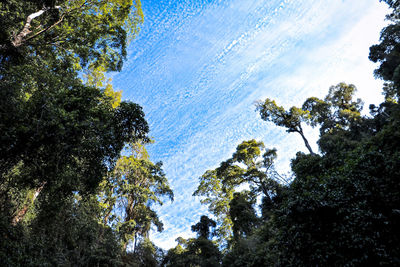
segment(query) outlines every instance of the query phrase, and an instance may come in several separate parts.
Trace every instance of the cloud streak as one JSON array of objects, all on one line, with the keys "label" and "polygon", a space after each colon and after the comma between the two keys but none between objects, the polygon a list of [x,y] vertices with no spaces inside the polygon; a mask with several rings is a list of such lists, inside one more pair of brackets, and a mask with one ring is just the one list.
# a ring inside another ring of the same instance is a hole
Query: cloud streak
[{"label": "cloud streak", "polygon": [[[262,121],[256,112],[253,103],[256,99],[273,98],[285,106],[300,105],[309,95],[324,96],[329,86],[344,81],[358,85],[360,95],[369,103],[378,99],[381,82],[373,80],[372,73],[374,66],[368,60],[368,46],[378,41],[379,31],[384,24],[383,19],[386,12],[384,5],[375,0],[356,1],[319,0],[295,1],[285,0],[167,1],[143,0],[145,23],[140,34],[130,47],[128,61],[122,72],[114,76],[114,87],[125,90],[123,96],[142,105],[151,126],[151,134],[157,142],[149,148],[152,159],[164,161],[164,168],[176,195],[175,203],[165,205],[158,210],[165,225],[164,233],[152,233],[153,240],[163,248],[172,247],[177,236],[190,237],[190,227],[207,211],[192,194],[197,186],[199,176],[230,156],[238,144],[243,140],[254,138],[264,141],[268,147],[277,147],[279,155],[278,163],[282,171],[287,170],[290,158],[299,150],[305,151],[300,137],[289,135],[283,130]],[[308,131],[316,141],[317,135],[314,131]]]}]

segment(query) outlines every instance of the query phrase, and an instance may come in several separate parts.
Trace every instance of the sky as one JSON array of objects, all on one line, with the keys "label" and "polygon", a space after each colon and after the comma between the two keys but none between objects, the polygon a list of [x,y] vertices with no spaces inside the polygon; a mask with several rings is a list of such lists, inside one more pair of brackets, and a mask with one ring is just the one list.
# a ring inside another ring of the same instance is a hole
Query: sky
[{"label": "sky", "polygon": [[[369,47],[379,41],[379,32],[386,24],[384,17],[388,12],[386,5],[375,0],[141,0],[145,20],[138,35],[129,47],[127,60],[122,71],[113,77],[113,87],[123,91],[123,99],[132,101],[142,106],[151,130],[150,135],[156,142],[148,147],[152,161],[163,161],[164,170],[175,195],[175,201],[156,208],[164,225],[163,233],[151,233],[151,240],[165,250],[176,245],[175,239],[180,236],[185,238],[194,236],[189,227],[198,222],[201,215],[207,214],[207,207],[200,204],[199,198],[191,196],[197,187],[200,177],[206,170],[217,168],[220,162],[230,157],[238,144],[245,140],[254,139],[263,141],[267,147],[278,149],[277,169],[284,174],[290,170],[290,160],[299,151],[306,151],[301,138],[262,120],[255,110],[254,101],[272,98],[285,107],[299,106],[310,96],[325,97],[330,86],[343,82],[355,84],[358,89],[357,96],[364,100],[366,110],[371,103],[379,104],[383,99],[381,94],[382,82],[373,78],[374,64],[368,60]],[[315,130],[307,129],[306,134],[312,142],[313,150],[318,151],[315,142],[318,136]]]}]

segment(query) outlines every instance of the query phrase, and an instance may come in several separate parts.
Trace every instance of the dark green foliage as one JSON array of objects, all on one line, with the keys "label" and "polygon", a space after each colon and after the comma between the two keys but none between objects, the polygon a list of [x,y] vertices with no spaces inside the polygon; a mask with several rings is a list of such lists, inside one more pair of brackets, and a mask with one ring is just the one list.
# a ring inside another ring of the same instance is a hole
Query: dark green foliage
[{"label": "dark green foliage", "polygon": [[[290,193],[285,206],[279,213],[278,224],[284,234],[280,238],[290,243],[286,247],[287,252],[285,259],[287,264],[302,265],[325,265],[334,263],[336,265],[394,265],[398,264],[399,243],[399,235],[397,230],[399,223],[395,208],[399,203],[399,185],[398,158],[399,150],[398,141],[391,136],[398,136],[398,130],[389,125],[391,134],[389,138],[387,130],[381,131],[377,135],[367,139],[359,144],[356,149],[340,154],[344,158],[342,166],[331,166],[328,156],[317,159],[308,158],[299,154],[293,163],[296,178],[290,186]],[[305,168],[313,170],[316,163],[322,171],[307,172]],[[286,257],[293,254],[292,259]],[[384,144],[391,143],[390,147]]]},{"label": "dark green foliage", "polygon": [[72,198],[67,198],[53,206],[49,204],[42,208],[37,216],[30,222],[29,226],[20,224],[15,227],[6,224],[8,222],[2,222],[1,226],[8,227],[5,238],[2,239],[0,250],[0,262],[2,266],[98,266],[121,266],[120,257],[120,247],[111,228],[98,224],[97,217],[97,207],[96,202],[92,199],[83,200],[78,202]]},{"label": "dark green foliage", "polygon": [[[178,245],[165,254],[147,238],[152,224],[161,232],[163,225],[151,205],[163,203],[163,197],[174,198],[161,164],[151,162],[144,147],[150,141],[147,135],[149,129],[140,105],[129,102],[120,102],[110,87],[103,87],[104,71],[120,70],[126,53],[127,38],[136,33],[136,24],[141,21],[140,3],[128,0],[96,1],[35,0],[23,1],[10,0],[0,2],[0,194],[0,266],[7,266],[212,266],[400,266],[400,116],[399,98],[400,79],[399,38],[400,26],[399,1],[384,0],[393,9],[388,18],[392,23],[382,30],[380,43],[371,47],[369,59],[380,64],[374,74],[385,81],[384,89],[385,101],[378,106],[370,105],[371,116],[361,116],[362,102],[353,98],[356,89],[354,85],[342,83],[332,86],[324,99],[308,98],[301,108],[293,107],[287,110],[269,99],[256,105],[262,119],[301,135],[310,153],[297,153],[291,164],[293,175],[290,183],[275,170],[273,164],[277,156],[276,149],[265,149],[264,144],[253,139],[240,143],[232,157],[215,169],[205,172],[195,193],[216,217],[216,221],[204,216],[191,228],[198,236],[187,240],[178,237]],[[319,128],[319,155],[313,152],[303,132],[302,123]],[[121,156],[121,151],[128,143],[131,150],[129,156]],[[39,11],[38,16],[28,23],[28,16]],[[80,77],[83,71],[87,77],[85,83]],[[139,8],[132,13],[133,5]]]},{"label": "dark green foliage", "polygon": [[[375,76],[386,81],[388,85],[392,87],[391,91],[396,93],[395,94],[397,98],[400,94],[400,59],[399,55],[400,49],[400,43],[399,39],[400,33],[400,8],[399,1],[388,0],[384,0],[392,9],[392,13],[386,16],[391,23],[381,31],[380,39],[380,43],[370,47],[369,59],[375,63],[379,63],[379,67],[374,72]],[[383,90],[387,98],[388,96],[387,91]]]},{"label": "dark green foliage", "polygon": [[[389,266],[396,266],[400,264],[400,231],[400,218],[398,210],[400,203],[400,174],[399,170],[400,148],[400,107],[392,101],[382,103],[379,107],[371,106],[372,117],[361,117],[358,103],[351,100],[351,89],[347,97],[340,92],[346,92],[348,87],[341,84],[332,88],[324,101],[312,98],[306,101],[304,110],[309,110],[315,126],[320,124],[321,134],[319,144],[322,155],[298,153],[291,163],[294,176],[293,182],[276,192],[273,203],[264,197],[261,208],[263,212],[261,227],[253,228],[253,234],[239,240],[226,255],[223,261],[225,266]],[[336,93],[340,93],[340,97],[335,97]]]},{"label": "dark green foliage", "polygon": [[[252,228],[251,234],[238,238],[223,259],[223,266],[396,266],[400,264],[400,231],[399,208],[400,202],[400,174],[399,170],[400,154],[400,107],[390,101],[373,110],[374,117],[355,121],[346,122],[347,127],[343,128],[339,124],[326,133],[322,133],[320,143],[327,142],[326,136],[333,142],[351,142],[351,146],[332,147],[322,155],[298,153],[292,161],[292,169],[295,177],[290,184],[277,191],[272,201],[264,197],[261,207],[263,214],[260,225]],[[247,227],[246,220],[239,222],[231,214],[233,223],[239,223],[239,227]],[[243,208],[238,214],[245,216],[247,208]]]},{"label": "dark green foliage", "polygon": [[[24,69],[17,68],[16,72],[10,77],[4,77],[0,86],[2,94],[13,89],[12,95],[18,90],[22,91],[17,99],[4,94],[0,101],[2,105],[17,110],[11,114],[8,109],[0,113],[0,129],[4,134],[1,145],[0,165],[2,177],[14,167],[17,162],[23,162],[23,169],[18,182],[34,188],[43,183],[50,187],[54,186],[66,192],[94,190],[107,169],[117,158],[125,143],[136,138],[144,137],[148,130],[147,123],[144,118],[144,114],[138,105],[131,103],[122,103],[117,109],[113,109],[102,92],[95,88],[82,85],[73,73],[64,72],[60,68],[59,72],[49,74],[47,65],[38,64],[35,76],[30,79]],[[25,82],[33,82],[38,87],[33,91],[24,92],[20,89]]]},{"label": "dark green foliage", "polygon": [[192,226],[192,231],[197,232],[197,238],[193,238],[186,240],[181,237],[177,239],[178,245],[174,248],[170,249],[167,254],[163,259],[162,266],[171,267],[217,267],[221,265],[221,254],[217,246],[209,239],[210,233],[210,227],[214,228],[216,226],[216,222],[204,215],[200,217],[200,222]]},{"label": "dark green foliage", "polygon": [[254,197],[253,199],[245,192],[238,193],[234,193],[233,198],[230,203],[229,215],[232,221],[233,225],[232,229],[233,233],[234,240],[240,239],[238,238],[243,237],[249,236],[256,227],[258,223],[258,219],[254,207],[255,201]]},{"label": "dark green foliage", "polygon": [[[33,57],[46,60],[51,55],[58,58],[65,58],[84,67],[91,65],[104,65],[107,70],[121,70],[126,54],[127,39],[132,38],[137,31],[137,24],[143,20],[139,1],[119,0],[108,1],[78,0],[73,1],[65,0],[29,0],[25,1],[9,0],[0,2],[0,22],[2,26],[0,33],[0,65],[14,64],[27,57]],[[29,15],[36,15],[28,24]]]},{"label": "dark green foliage", "polygon": [[[143,20],[139,1],[123,0],[35,0],[21,1],[12,0],[0,2],[0,117],[0,266],[132,266],[155,266],[162,254],[146,238],[139,243],[136,252],[126,251],[115,224],[107,223],[109,207],[114,208],[112,204],[100,202],[104,188],[98,184],[113,170],[125,145],[140,140],[149,141],[147,135],[149,128],[140,105],[129,102],[119,102],[120,94],[113,91],[111,85],[104,85],[104,72],[120,70],[126,55],[127,42],[138,32],[137,24]],[[155,187],[155,194],[173,196],[159,162],[153,165],[147,158],[147,168],[159,182],[167,186]],[[150,230],[150,220],[154,221],[162,228],[156,212],[150,210],[152,214],[136,212],[135,217],[142,232]],[[114,198],[117,192],[111,192],[107,197]],[[128,258],[134,254],[134,261]],[[162,202],[158,199],[151,198],[156,202]]]},{"label": "dark green foliage", "polygon": [[124,266],[141,267],[151,267],[160,266],[162,260],[164,255],[162,250],[158,248],[148,239],[143,239],[137,246],[134,251],[126,253],[122,258]]},{"label": "dark green foliage", "polygon": [[208,217],[204,215],[200,217],[200,222],[195,225],[192,226],[191,229],[193,232],[197,232],[198,237],[204,237],[202,238],[208,239],[210,235],[210,231],[209,228],[212,227],[216,227],[216,222],[213,220],[208,218]]}]

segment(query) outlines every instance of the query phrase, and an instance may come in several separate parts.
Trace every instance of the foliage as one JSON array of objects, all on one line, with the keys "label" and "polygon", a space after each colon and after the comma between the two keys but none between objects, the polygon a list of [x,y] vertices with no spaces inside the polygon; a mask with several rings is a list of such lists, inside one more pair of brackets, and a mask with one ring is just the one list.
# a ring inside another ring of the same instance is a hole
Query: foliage
[{"label": "foliage", "polygon": [[254,207],[255,203],[255,199],[250,196],[247,192],[241,192],[239,193],[234,193],[233,198],[230,203],[229,217],[231,218],[233,226],[232,228],[234,240],[237,241],[241,237],[245,237],[251,235],[252,231],[257,227],[258,222],[258,218],[255,211]]},{"label": "foliage", "polygon": [[[277,105],[275,101],[268,99],[256,105],[262,119],[301,135],[310,153],[298,152],[292,162],[293,180],[289,183],[277,183],[278,179],[267,172],[276,156],[276,150],[268,150],[260,160],[263,144],[254,140],[246,141],[239,145],[232,158],[225,161],[215,170],[208,171],[200,179],[200,184],[195,194],[204,196],[203,201],[218,218],[223,213],[216,213],[214,208],[217,203],[223,203],[231,223],[234,239],[227,239],[230,245],[224,252],[222,266],[396,266],[400,264],[399,255],[400,250],[398,229],[400,225],[399,209],[400,199],[399,189],[400,108],[398,102],[397,59],[398,1],[385,1],[395,10],[388,17],[393,23],[382,31],[381,44],[371,47],[370,59],[381,64],[374,74],[386,81],[383,89],[386,99],[380,106],[370,105],[371,116],[361,116],[362,103],[360,99],[353,99],[356,89],[354,85],[342,83],[331,87],[325,99],[309,97],[300,108],[294,107],[287,110]],[[302,123],[319,128],[320,136],[318,143],[321,154],[314,154],[302,130]],[[258,217],[254,208],[256,192],[262,192],[263,199],[260,204],[262,215]],[[241,183],[248,183],[250,191],[234,192]],[[229,199],[220,193],[227,189],[231,192]],[[275,181],[267,184],[267,190],[263,190],[263,182]]]},{"label": "foliage", "polygon": [[147,238],[140,241],[135,249],[135,251],[126,253],[122,259],[125,266],[152,267],[160,265],[164,255],[162,250],[158,248]]},{"label": "foliage", "polygon": [[259,101],[256,105],[257,109],[260,113],[262,119],[266,121],[270,121],[279,126],[287,128],[287,132],[295,132],[300,134],[306,146],[310,153],[314,153],[309,143],[304,134],[303,128],[301,123],[305,121],[309,120],[310,116],[309,112],[293,106],[289,110],[285,110],[282,106],[278,106],[275,101],[267,98],[264,102]]},{"label": "foliage", "polygon": [[[397,208],[400,202],[398,165],[399,153],[399,105],[392,101],[383,102],[379,107],[371,106],[372,117],[360,116],[361,100],[353,101],[352,96],[356,87],[342,83],[330,88],[326,99],[309,98],[302,107],[310,115],[308,123],[315,127],[320,126],[320,139],[318,143],[323,155],[298,153],[292,161],[293,181],[276,192],[273,204],[264,198],[261,206],[263,214],[259,226],[252,226],[250,235],[240,236],[223,258],[223,266],[363,266],[370,265],[379,266],[383,265],[394,266],[399,264],[399,236],[396,231],[400,223]],[[245,219],[239,226],[244,227],[248,225]],[[247,213],[245,207],[238,215]]]},{"label": "foliage", "polygon": [[[122,0],[37,0],[19,1],[12,0],[0,2],[0,129],[1,135],[0,150],[0,266],[123,266],[132,264],[152,266],[162,255],[145,237],[138,243],[136,252],[126,251],[127,236],[138,233],[144,236],[149,230],[151,223],[156,223],[161,231],[161,224],[157,215],[150,207],[152,203],[162,203],[158,197],[164,195],[173,197],[160,163],[154,164],[148,159],[138,159],[120,156],[127,143],[135,144],[141,140],[148,142],[149,128],[140,105],[127,101],[121,101],[121,92],[115,92],[106,73],[121,70],[126,54],[127,43],[138,33],[139,25],[143,20],[140,1]],[[117,205],[123,200],[131,201],[135,196],[141,204],[135,207],[124,220],[116,222]],[[133,185],[140,178],[148,182]],[[110,191],[118,180],[117,191]],[[133,229],[123,225],[131,223],[135,225]],[[134,253],[135,261],[127,259]],[[135,171],[141,175],[127,173]]]},{"label": "foliage", "polygon": [[[230,158],[220,164],[218,168],[206,171],[200,179],[200,184],[194,193],[215,217],[215,221],[203,215],[191,228],[198,236],[190,239],[177,238],[178,245],[165,253],[149,240],[149,231],[153,226],[161,232],[163,225],[154,209],[154,205],[162,205],[165,198],[174,198],[160,163],[152,163],[145,147],[150,142],[148,125],[141,107],[129,101],[121,101],[121,92],[115,92],[105,73],[121,69],[129,39],[136,35],[142,16],[139,1],[121,0],[9,0],[0,2],[0,147],[0,266],[259,266],[400,266],[400,182],[400,174],[399,37],[399,1],[384,0],[393,11],[387,17],[391,23],[382,30],[380,43],[371,47],[369,58],[380,65],[374,75],[384,80],[385,101],[378,106],[370,105],[370,116],[361,116],[362,103],[360,99],[353,99],[356,89],[354,85],[343,83],[331,86],[325,99],[307,98],[301,108],[293,107],[287,110],[269,98],[256,105],[262,119],[301,135],[309,153],[298,152],[291,162],[293,176],[290,183],[275,170],[276,149],[266,149],[263,143],[254,139],[242,142]],[[318,144],[320,154],[314,153],[303,132],[303,124],[318,128],[320,133]]]},{"label": "foliage", "polygon": [[[285,180],[274,170],[273,163],[277,156],[275,149],[264,149],[264,143],[254,140],[245,141],[238,145],[235,152],[230,159],[221,163],[219,167],[214,170],[208,170],[200,179],[200,183],[197,189],[194,193],[195,196],[204,196],[200,203],[209,205],[209,211],[215,215],[219,224],[216,233],[219,245],[224,245],[232,239],[233,235],[232,228],[236,231],[240,229],[238,224],[234,225],[233,218],[234,211],[231,207],[231,204],[237,205],[240,197],[235,193],[242,186],[248,186],[251,190],[242,192],[249,203],[255,204],[255,199],[259,195],[271,202],[274,198],[281,187],[277,180]],[[254,217],[250,216],[248,219],[250,224]],[[248,206],[248,211],[251,212],[252,208]]]},{"label": "foliage", "polygon": [[[150,161],[145,145],[142,140],[129,144],[128,150],[130,154],[119,158],[113,172],[108,174],[101,185],[101,204],[103,208],[103,224],[111,223],[115,226],[126,249],[129,241],[134,241],[134,245],[139,237],[146,238],[150,229],[152,224],[155,225],[158,231],[162,231],[163,225],[158,216],[151,206],[155,204],[163,205],[162,197],[167,197],[173,201],[173,194],[161,166],[161,161],[155,164]],[[123,218],[117,214],[120,209],[124,210]]]},{"label": "foliage", "polygon": [[197,238],[193,238],[186,240],[182,238],[177,239],[178,244],[176,247],[169,250],[163,261],[162,266],[187,267],[187,266],[194,267],[215,267],[220,266],[221,258],[221,254],[217,247],[209,238],[211,230],[208,228],[216,226],[216,222],[204,215],[200,217],[200,222],[192,226],[192,231],[197,232]]},{"label": "foliage", "polygon": [[1,6],[0,21],[3,25],[0,35],[0,43],[1,53],[0,62],[5,63],[23,57],[33,57],[46,60],[52,55],[56,58],[63,58],[75,63],[75,68],[79,68],[92,65],[99,66],[105,66],[106,70],[121,70],[122,64],[126,54],[127,39],[132,39],[138,31],[138,24],[142,22],[143,16],[139,0],[133,4],[131,0],[100,0],[61,0],[57,1],[41,0],[30,0],[28,1],[2,1]]}]

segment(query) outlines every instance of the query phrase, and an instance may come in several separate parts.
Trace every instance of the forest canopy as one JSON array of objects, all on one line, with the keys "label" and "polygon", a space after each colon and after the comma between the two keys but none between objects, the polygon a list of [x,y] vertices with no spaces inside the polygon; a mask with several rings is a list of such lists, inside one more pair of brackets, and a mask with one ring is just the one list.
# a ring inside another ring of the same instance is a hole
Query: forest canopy
[{"label": "forest canopy", "polygon": [[[254,139],[242,141],[231,156],[203,174],[193,195],[199,197],[210,213],[200,217],[198,222],[188,227],[196,236],[192,238],[177,238],[177,246],[167,251],[157,247],[150,239],[151,230],[162,231],[164,226],[156,207],[175,199],[161,162],[153,162],[146,149],[154,142],[149,134],[150,129],[141,105],[122,99],[122,93],[113,89],[108,72],[121,71],[127,55],[127,45],[139,34],[144,18],[139,0],[9,0],[0,2],[0,174],[0,266],[237,266],[395,266],[400,265],[400,94],[400,1],[385,0],[391,11],[386,17],[390,24],[382,29],[379,43],[370,47],[369,59],[377,64],[374,76],[384,81],[382,92],[385,98],[381,104],[369,106],[369,115],[362,115],[363,101],[355,98],[356,85],[343,82],[327,87],[325,98],[305,97],[302,106],[286,109],[273,99],[258,100],[255,108],[262,123],[285,128],[287,132],[300,135],[308,153],[298,152],[291,160],[291,177],[281,174],[274,165],[280,151]],[[304,129],[309,126],[319,130],[318,151],[313,151]]]}]

